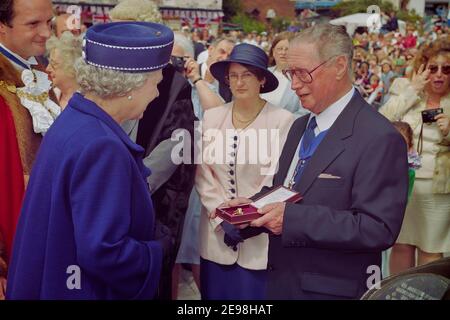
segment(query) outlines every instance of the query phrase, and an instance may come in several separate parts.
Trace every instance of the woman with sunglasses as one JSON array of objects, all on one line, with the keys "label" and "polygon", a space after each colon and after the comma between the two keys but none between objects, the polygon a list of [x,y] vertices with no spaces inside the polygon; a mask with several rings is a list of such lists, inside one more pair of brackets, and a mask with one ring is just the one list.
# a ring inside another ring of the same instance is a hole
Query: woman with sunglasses
[{"label": "woman with sunglasses", "polygon": [[[390,99],[379,111],[391,121],[400,120],[408,123],[413,130],[415,145],[419,144],[422,160],[422,167],[416,171],[416,180],[412,196],[408,205],[400,234],[392,250],[390,260],[390,273],[397,273],[415,266],[416,248],[418,252],[418,266],[444,257],[443,252],[450,252],[450,137],[449,133],[450,101],[450,36],[421,49],[414,62],[414,72],[411,79],[403,78],[396,79],[390,88]],[[438,108],[442,108],[442,113],[431,117],[432,123],[423,118],[422,113],[432,112]]]}]

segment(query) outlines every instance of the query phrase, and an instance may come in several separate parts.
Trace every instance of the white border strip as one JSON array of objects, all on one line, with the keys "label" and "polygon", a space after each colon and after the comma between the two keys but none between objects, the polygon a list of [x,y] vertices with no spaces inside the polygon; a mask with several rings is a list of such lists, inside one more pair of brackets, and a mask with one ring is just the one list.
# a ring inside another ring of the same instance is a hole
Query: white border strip
[{"label": "white border strip", "polygon": [[86,62],[90,65],[101,68],[108,69],[116,70],[121,71],[149,71],[162,68],[168,64],[168,62],[164,64],[158,66],[143,68],[132,68],[116,67],[104,65],[97,64],[86,60]]},{"label": "white border strip", "polygon": [[166,44],[153,46],[141,47],[129,47],[117,46],[109,45],[101,43],[88,39],[87,38],[87,42],[89,42],[93,44],[109,48],[117,49],[130,50],[139,50],[158,49],[163,48],[168,46],[175,42],[174,41],[170,41],[172,42]]}]

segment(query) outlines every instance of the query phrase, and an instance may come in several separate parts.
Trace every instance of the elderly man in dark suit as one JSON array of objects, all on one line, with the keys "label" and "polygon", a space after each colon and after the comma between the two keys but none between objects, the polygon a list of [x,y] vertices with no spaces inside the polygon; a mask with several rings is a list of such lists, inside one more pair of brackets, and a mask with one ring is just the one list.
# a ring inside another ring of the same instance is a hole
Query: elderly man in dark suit
[{"label": "elderly man in dark suit", "polygon": [[[323,24],[305,30],[291,42],[288,55],[289,69],[285,71],[302,103],[312,113],[294,121],[281,155],[279,169],[273,180],[273,187],[283,185],[301,193],[304,199],[297,203],[270,203],[258,211],[263,215],[251,223],[253,227],[265,227],[270,233],[267,298],[272,299],[357,299],[368,289],[373,269],[381,265],[381,252],[394,244],[401,226],[407,199],[408,175],[406,144],[401,136],[386,119],[369,106],[352,86],[351,75],[352,41],[341,27]],[[241,199],[230,200],[229,205],[235,205],[249,200]],[[257,196],[269,192],[270,188],[264,188]]]}]

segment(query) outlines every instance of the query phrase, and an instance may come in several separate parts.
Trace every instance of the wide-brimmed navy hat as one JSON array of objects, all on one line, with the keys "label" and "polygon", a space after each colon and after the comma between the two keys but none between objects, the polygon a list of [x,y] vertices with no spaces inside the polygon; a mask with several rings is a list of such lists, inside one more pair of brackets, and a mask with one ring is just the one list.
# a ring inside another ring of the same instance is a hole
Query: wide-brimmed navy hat
[{"label": "wide-brimmed navy hat", "polygon": [[267,69],[268,65],[268,57],[264,51],[258,47],[250,44],[243,43],[235,46],[232,51],[228,59],[214,63],[210,67],[210,72],[219,82],[226,83],[225,78],[227,76],[228,66],[231,63],[236,63],[256,67],[262,71],[266,80],[263,88],[259,92],[264,93],[271,92],[277,88],[279,83],[274,74]]},{"label": "wide-brimmed navy hat", "polygon": [[123,72],[138,73],[154,71],[165,67],[169,62],[174,40],[174,35],[171,29],[161,24],[145,22],[114,22],[112,23],[102,24],[96,25],[88,29],[83,42],[83,59],[89,64],[101,68],[109,69]]}]

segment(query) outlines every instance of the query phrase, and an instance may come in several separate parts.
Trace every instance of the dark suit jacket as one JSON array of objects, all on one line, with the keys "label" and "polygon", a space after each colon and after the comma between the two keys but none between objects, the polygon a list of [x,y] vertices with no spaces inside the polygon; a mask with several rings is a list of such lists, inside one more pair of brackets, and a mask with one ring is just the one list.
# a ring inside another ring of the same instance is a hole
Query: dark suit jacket
[{"label": "dark suit jacket", "polygon": [[[173,132],[178,129],[186,129],[193,138],[195,117],[191,97],[191,87],[187,80],[170,64],[163,68],[163,80],[158,84],[159,96],[150,103],[139,123],[137,141],[146,151],[145,156],[149,155],[160,142],[171,138]],[[173,251],[166,253],[161,278],[161,282],[157,298],[166,299],[171,299],[171,272],[181,240],[182,229],[191,191],[194,183],[195,164],[179,164],[175,171],[160,188],[152,193],[152,199],[156,214],[156,219],[169,228],[172,234],[174,244]],[[189,154],[193,155],[193,145]]]},{"label": "dark suit jacket", "polygon": [[[381,265],[381,252],[394,244],[401,227],[407,200],[408,176],[407,149],[403,138],[385,118],[370,107],[362,98],[357,92],[337,119],[305,168],[301,180],[294,188],[305,197],[297,204],[288,203],[285,209],[282,236],[270,235],[269,251],[267,299],[358,299],[367,289],[367,279],[374,273],[367,270],[370,265]],[[274,186],[282,185],[308,120],[308,115],[294,121],[281,155],[279,171],[274,177]],[[318,178],[322,172],[341,177],[340,179],[330,179]],[[265,188],[257,196],[270,190]]]}]

